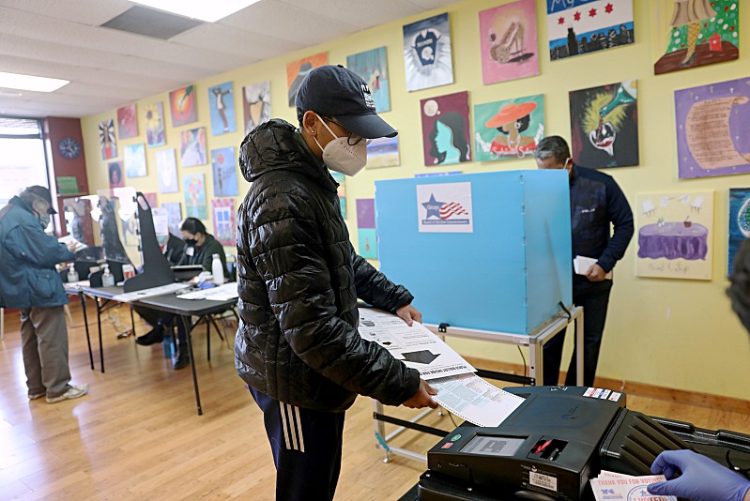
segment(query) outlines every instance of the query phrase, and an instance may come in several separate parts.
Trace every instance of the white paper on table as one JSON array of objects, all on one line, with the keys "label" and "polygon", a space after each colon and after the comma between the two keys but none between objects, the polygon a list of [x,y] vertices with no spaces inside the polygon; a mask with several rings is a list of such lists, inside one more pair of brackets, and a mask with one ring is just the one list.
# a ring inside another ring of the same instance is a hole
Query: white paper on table
[{"label": "white paper on table", "polygon": [[76,253],[88,247],[86,244],[81,242],[77,240],[71,235],[66,235],[58,238],[58,242],[67,246],[71,243],[76,244],[72,252]]},{"label": "white paper on table", "polygon": [[435,400],[443,407],[455,415],[478,426],[487,427],[497,427],[524,402],[524,399],[491,385],[478,376],[471,374],[430,381],[430,385],[438,391]]},{"label": "white paper on table", "polygon": [[180,299],[201,300],[209,300],[224,301],[238,297],[238,289],[237,282],[232,282],[213,288],[195,291],[180,295]]},{"label": "white paper on table", "polygon": [[428,380],[455,375],[475,372],[474,368],[448,345],[423,325],[414,321],[411,328],[398,316],[378,310],[362,307],[359,311],[360,320],[358,329],[362,338],[376,343],[387,349],[395,358],[402,361],[409,367],[418,370],[423,379]]},{"label": "white paper on table", "polygon": [[677,501],[676,496],[663,496],[651,495],[647,490],[648,485],[666,480],[663,475],[652,475],[650,476],[634,476],[618,478],[599,478],[590,480],[591,486],[597,501]]},{"label": "white paper on table", "polygon": [[[588,271],[593,265],[597,264],[598,260],[593,258],[577,255],[574,259],[574,270],[576,274],[582,275],[586,275]],[[612,279],[613,276],[611,271],[605,275],[605,279]]]}]

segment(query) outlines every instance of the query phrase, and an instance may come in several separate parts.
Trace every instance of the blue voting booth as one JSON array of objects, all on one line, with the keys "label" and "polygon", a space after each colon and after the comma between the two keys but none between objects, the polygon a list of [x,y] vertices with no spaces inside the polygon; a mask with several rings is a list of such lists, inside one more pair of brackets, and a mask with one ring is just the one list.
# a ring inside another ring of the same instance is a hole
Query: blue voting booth
[{"label": "blue voting booth", "polygon": [[567,172],[562,169],[500,172],[378,181],[376,185],[376,222],[381,269],[392,281],[405,285],[415,296],[415,306],[423,312],[425,323],[446,323],[456,327],[522,334],[533,334],[561,311],[560,302],[568,308],[572,303],[572,268],[569,188]]}]

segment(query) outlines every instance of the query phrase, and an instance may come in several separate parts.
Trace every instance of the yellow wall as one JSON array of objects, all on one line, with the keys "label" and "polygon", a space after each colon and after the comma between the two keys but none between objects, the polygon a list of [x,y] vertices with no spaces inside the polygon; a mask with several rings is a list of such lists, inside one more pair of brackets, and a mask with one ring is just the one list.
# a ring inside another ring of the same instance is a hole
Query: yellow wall
[{"label": "yellow wall", "polygon": [[[569,136],[568,91],[630,79],[638,79],[640,146],[641,166],[610,170],[633,205],[638,192],[685,190],[716,190],[713,281],[641,279],[634,277],[636,244],[632,242],[623,261],[618,265],[599,369],[601,376],[747,399],[750,395],[750,339],[734,316],[724,295],[725,281],[728,188],[750,186],[750,175],[681,181],[677,177],[673,90],[750,76],[750,33],[741,35],[741,60],[655,77],[652,70],[654,34],[652,0],[635,0],[636,44],[550,63],[546,51],[545,1],[537,0],[541,76],[487,86],[482,84],[479,54],[478,11],[507,2],[500,0],[468,0],[375,28],[322,45],[195,82],[197,86],[200,124],[208,128],[208,149],[240,145],[243,132],[215,137],[210,134],[207,87],[227,81],[234,81],[235,109],[241,118],[240,87],[260,80],[272,80],[273,116],[295,121],[295,111],[286,104],[286,63],[322,50],[329,51],[330,64],[345,64],[347,55],[387,45],[393,111],[382,115],[400,131],[401,167],[366,170],[347,182],[349,226],[356,239],[355,199],[373,197],[375,179],[410,177],[419,172],[431,172],[423,164],[419,99],[468,89],[471,104],[541,93],[545,95],[547,133]],[[448,10],[450,16],[456,84],[410,93],[405,91],[401,25]],[[107,187],[106,163],[99,157],[96,128],[98,121],[115,116],[115,110],[82,119],[89,183],[93,190]],[[462,353],[520,363],[518,351],[489,344],[457,341],[453,343]],[[475,172],[536,167],[531,159],[497,163],[467,163],[442,169]],[[158,191],[152,149],[147,148],[149,177],[125,181],[142,191]],[[171,124],[166,92],[139,102],[139,132],[143,133],[143,105],[157,100],[164,102],[167,125]],[[209,205],[212,192],[210,165],[178,170],[205,173]],[[179,148],[178,130],[167,127],[167,148]],[[742,27],[750,26],[750,7],[743,0]],[[159,195],[159,202],[182,201],[182,194]],[[145,141],[144,137],[118,143],[120,154],[123,143]],[[240,190],[243,194],[248,185],[242,180]]]}]

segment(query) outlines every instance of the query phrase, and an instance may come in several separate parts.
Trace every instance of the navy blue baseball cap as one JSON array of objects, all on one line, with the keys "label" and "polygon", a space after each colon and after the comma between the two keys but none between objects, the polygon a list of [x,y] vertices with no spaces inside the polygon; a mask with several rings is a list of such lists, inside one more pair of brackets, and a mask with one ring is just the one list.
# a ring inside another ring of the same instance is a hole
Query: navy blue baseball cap
[{"label": "navy blue baseball cap", "polygon": [[367,139],[397,136],[397,131],[377,115],[374,101],[367,83],[352,71],[340,65],[326,65],[314,69],[308,73],[299,88],[296,98],[296,106],[301,112],[313,111],[322,116],[334,118],[351,133]]}]

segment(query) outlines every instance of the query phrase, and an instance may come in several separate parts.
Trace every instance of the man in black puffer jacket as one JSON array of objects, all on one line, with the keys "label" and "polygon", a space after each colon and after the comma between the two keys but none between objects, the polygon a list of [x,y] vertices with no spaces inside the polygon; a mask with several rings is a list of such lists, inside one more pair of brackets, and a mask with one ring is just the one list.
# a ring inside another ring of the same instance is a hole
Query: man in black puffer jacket
[{"label": "man in black puffer jacket", "polygon": [[239,210],[238,263],[239,306],[241,319],[235,345],[237,369],[264,413],[265,424],[277,468],[276,499],[333,499],[340,468],[344,411],[352,405],[357,394],[369,396],[387,404],[414,407],[436,406],[434,392],[417,374],[378,345],[362,339],[358,332],[357,297],[379,308],[398,314],[408,325],[422,316],[410,305],[414,297],[403,287],[394,284],[354,252],[339,206],[337,186],[326,167],[352,176],[366,164],[365,138],[392,137],[397,132],[376,115],[373,100],[365,82],[344,67],[325,66],[311,71],[300,87],[296,100],[300,129],[277,118],[259,126],[246,137],[241,145],[240,162],[244,177],[253,184]]}]

